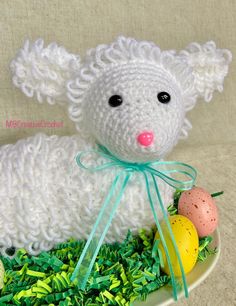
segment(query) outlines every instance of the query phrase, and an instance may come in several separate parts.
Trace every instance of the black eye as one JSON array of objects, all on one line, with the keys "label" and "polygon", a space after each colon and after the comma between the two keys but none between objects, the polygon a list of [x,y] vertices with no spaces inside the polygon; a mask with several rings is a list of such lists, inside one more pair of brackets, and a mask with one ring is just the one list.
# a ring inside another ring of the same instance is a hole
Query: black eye
[{"label": "black eye", "polygon": [[123,102],[123,100],[121,96],[119,95],[114,95],[110,97],[108,102],[111,107],[116,107],[120,106]]},{"label": "black eye", "polygon": [[170,94],[166,92],[159,92],[157,96],[157,97],[159,101],[160,102],[164,104],[166,104],[170,102],[171,98]]}]

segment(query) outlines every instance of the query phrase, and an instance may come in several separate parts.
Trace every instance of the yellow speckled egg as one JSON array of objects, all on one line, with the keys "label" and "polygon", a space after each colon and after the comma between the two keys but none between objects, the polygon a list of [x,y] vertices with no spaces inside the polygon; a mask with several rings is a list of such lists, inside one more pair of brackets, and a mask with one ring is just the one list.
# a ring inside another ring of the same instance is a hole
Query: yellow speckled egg
[{"label": "yellow speckled egg", "polygon": [[[187,218],[181,215],[168,216],[171,226],[176,242],[180,255],[185,273],[186,274],[190,272],[196,264],[198,253],[199,241],[197,231],[195,227],[191,221]],[[161,222],[161,226],[163,233],[167,246],[171,260],[175,276],[181,276],[181,271],[179,265],[177,256],[175,252],[174,248],[167,226],[164,221]],[[166,274],[170,275],[170,273],[163,246],[160,241],[159,248],[162,254],[164,265],[162,269]],[[160,239],[159,233],[157,231],[155,239]]]}]

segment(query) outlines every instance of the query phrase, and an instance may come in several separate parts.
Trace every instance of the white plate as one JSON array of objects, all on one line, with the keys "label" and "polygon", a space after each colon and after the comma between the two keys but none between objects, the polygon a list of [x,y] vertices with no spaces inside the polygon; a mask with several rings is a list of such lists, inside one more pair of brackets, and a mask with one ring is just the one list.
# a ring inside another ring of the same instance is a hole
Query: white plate
[{"label": "white plate", "polygon": [[[218,250],[216,254],[210,256],[203,262],[198,262],[192,271],[186,276],[188,285],[189,292],[196,287],[205,280],[214,268],[219,258],[220,254],[220,246],[221,248],[220,239],[220,235],[218,229],[212,234],[213,240],[211,244],[211,248],[214,249],[216,246]],[[172,290],[170,286],[165,286],[150,294],[145,302],[135,302],[133,306],[165,306],[169,305],[174,302],[172,295]],[[178,298],[185,296],[183,291],[178,294]]]}]

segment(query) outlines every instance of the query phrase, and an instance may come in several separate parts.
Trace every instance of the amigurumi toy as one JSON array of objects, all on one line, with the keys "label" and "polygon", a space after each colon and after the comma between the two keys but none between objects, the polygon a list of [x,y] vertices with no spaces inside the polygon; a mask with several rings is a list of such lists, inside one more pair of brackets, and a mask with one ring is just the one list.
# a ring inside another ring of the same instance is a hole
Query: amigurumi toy
[{"label": "amigurumi toy", "polygon": [[[78,152],[94,149],[99,143],[120,160],[135,163],[143,163],[164,158],[177,143],[179,139],[187,136],[191,125],[186,118],[186,113],[194,107],[197,99],[203,97],[206,102],[210,101],[215,90],[222,91],[224,78],[227,74],[231,56],[230,51],[216,48],[215,43],[211,41],[204,44],[193,43],[179,53],[173,50],[162,51],[153,43],[120,36],[110,45],[101,45],[88,51],[86,57],[81,61],[78,55],[71,54],[54,42],[46,47],[41,39],[33,43],[27,41],[11,64],[14,85],[22,90],[24,94],[41,102],[46,101],[50,104],[58,103],[66,106],[70,119],[74,121],[79,135],[62,137],[39,134],[19,141],[15,144],[1,146],[0,151],[1,180],[0,197],[0,249],[3,255],[8,247],[25,248],[30,254],[37,254],[42,251],[51,249],[56,243],[65,241],[70,238],[87,239],[112,182],[117,171],[115,167],[92,173],[77,166],[74,159]],[[138,173],[134,173],[127,189],[123,196],[105,240],[110,242],[123,240],[129,229],[135,233],[141,228],[149,228],[154,222],[147,198],[146,189]],[[160,180],[159,187],[165,208],[171,200],[174,190]],[[91,155],[86,162],[94,163]]]}]

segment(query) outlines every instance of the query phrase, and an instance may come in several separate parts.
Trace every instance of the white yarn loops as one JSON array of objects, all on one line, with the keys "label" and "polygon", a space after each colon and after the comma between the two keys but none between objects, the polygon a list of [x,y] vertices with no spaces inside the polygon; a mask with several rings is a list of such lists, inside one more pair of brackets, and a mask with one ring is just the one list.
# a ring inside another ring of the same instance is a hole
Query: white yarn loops
[{"label": "white yarn loops", "polygon": [[191,43],[187,48],[187,49],[180,52],[180,57],[185,60],[188,65],[193,68],[193,73],[195,80],[195,88],[198,94],[204,98],[207,103],[212,99],[213,93],[216,89],[217,90],[222,93],[224,79],[228,72],[228,66],[232,59],[232,55],[230,51],[226,49],[217,49],[215,43],[212,41],[210,41],[202,45],[195,43]]},{"label": "white yarn loops", "polygon": [[[45,250],[50,250],[56,243],[64,242],[72,237],[76,239],[87,239],[99,213],[102,204],[117,173],[120,169],[113,168],[99,172],[91,173],[77,166],[75,162],[75,156],[82,150],[90,150],[93,146],[86,143],[78,136],[65,137],[49,136],[39,134],[20,141],[13,145],[5,145],[0,148],[0,233],[0,252],[5,255],[6,249],[11,247],[24,248],[31,254],[37,254]],[[105,238],[106,242],[122,241],[125,237],[129,228],[136,234],[140,228],[148,229],[154,222],[143,181],[143,177],[137,174],[130,182],[129,186],[126,190],[121,203],[118,208],[114,219]],[[163,199],[166,204],[170,203],[172,194],[169,186],[161,182],[159,186]]]},{"label": "white yarn loops", "polygon": [[80,64],[80,57],[69,53],[63,48],[54,43],[52,43],[45,48],[43,39],[39,39],[33,43],[26,41],[23,48],[19,51],[17,56],[11,63],[10,67],[13,75],[13,82],[16,87],[20,88],[25,95],[29,97],[35,96],[41,104],[45,99],[49,104],[53,104],[57,101],[63,105],[66,101],[66,84],[68,80],[74,78],[78,72]]}]

